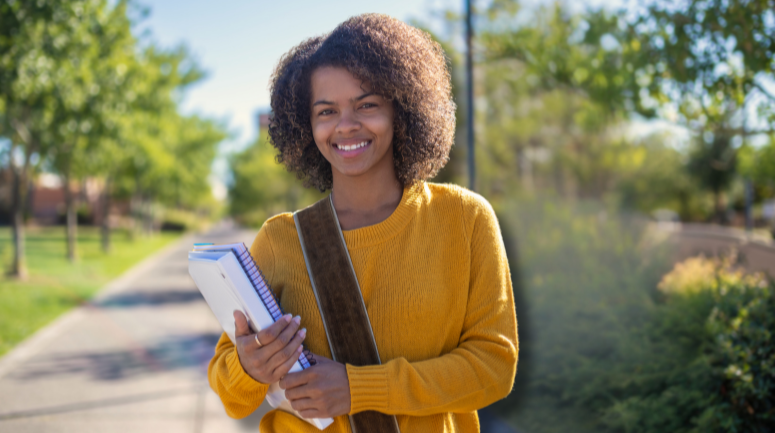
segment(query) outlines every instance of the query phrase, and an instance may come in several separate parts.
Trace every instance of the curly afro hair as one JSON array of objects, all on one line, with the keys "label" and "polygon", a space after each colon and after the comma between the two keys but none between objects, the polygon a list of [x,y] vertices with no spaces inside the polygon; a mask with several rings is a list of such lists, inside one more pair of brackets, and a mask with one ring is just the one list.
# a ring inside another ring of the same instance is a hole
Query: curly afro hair
[{"label": "curly afro hair", "polygon": [[269,127],[270,143],[280,151],[276,159],[305,182],[306,187],[313,186],[322,191],[333,188],[332,167],[319,151],[314,141],[310,115],[311,75],[315,69],[326,66],[343,67],[355,77],[369,84],[374,92],[391,101],[394,107],[393,157],[397,176],[402,185],[407,186],[417,181],[432,178],[447,163],[454,138],[455,120],[455,104],[452,98],[450,76],[442,47],[424,32],[389,16],[378,14],[366,14],[353,17],[342,23],[329,34],[309,39],[296,46],[282,57],[271,78],[271,106],[273,114]]}]

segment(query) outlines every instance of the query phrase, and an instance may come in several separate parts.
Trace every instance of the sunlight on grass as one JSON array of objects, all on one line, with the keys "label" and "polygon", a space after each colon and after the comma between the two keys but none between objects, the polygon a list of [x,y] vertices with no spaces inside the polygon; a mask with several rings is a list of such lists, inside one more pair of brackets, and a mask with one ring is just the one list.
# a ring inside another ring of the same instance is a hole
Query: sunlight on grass
[{"label": "sunlight on grass", "polygon": [[90,299],[98,289],[152,253],[181,236],[177,233],[162,233],[149,237],[140,237],[133,241],[123,232],[117,232],[112,236],[113,252],[109,255],[103,254],[100,247],[99,230],[80,226],[78,234],[78,261],[70,264],[65,256],[66,248],[64,227],[33,228],[28,230],[26,236],[26,251],[29,279],[25,282],[16,281],[5,276],[13,258],[11,230],[4,226],[0,230],[0,265],[2,269],[0,276],[0,356],[14,346],[64,312]]}]

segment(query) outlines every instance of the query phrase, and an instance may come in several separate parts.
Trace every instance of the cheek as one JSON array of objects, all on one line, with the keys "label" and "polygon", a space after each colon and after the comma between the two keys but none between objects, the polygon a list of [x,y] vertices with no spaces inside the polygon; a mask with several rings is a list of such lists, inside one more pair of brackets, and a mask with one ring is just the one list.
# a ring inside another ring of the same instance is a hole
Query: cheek
[{"label": "cheek", "polygon": [[394,130],[394,124],[392,116],[386,116],[379,119],[379,121],[375,123],[374,128],[375,132],[376,132],[388,142],[392,142]]},{"label": "cheek", "polygon": [[326,123],[312,123],[312,128],[313,138],[316,144],[323,153],[327,147],[327,143],[329,135],[328,129],[325,124]]}]

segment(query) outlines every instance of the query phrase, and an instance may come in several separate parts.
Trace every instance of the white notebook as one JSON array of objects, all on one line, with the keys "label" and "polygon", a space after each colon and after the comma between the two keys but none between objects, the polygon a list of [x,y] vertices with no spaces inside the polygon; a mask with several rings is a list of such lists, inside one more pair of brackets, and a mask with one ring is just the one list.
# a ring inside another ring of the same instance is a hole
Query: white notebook
[{"label": "white notebook", "polygon": [[[283,313],[276,298],[246,247],[243,243],[222,245],[196,244],[193,251],[189,252],[189,272],[203,296],[231,341],[235,342],[235,326],[233,316],[235,309],[243,312],[248,319],[251,329],[256,333],[269,326],[281,317]],[[278,383],[272,383],[265,398],[271,406],[293,414],[322,430],[334,422],[332,418],[309,419],[301,417],[290,405]],[[310,367],[306,356],[303,352],[289,372],[297,372]]]}]

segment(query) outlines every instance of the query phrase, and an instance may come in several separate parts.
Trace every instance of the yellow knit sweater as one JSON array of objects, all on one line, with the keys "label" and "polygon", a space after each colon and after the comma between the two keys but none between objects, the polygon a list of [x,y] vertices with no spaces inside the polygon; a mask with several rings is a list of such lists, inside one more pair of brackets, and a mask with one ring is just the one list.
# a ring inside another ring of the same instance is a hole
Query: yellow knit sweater
[{"label": "yellow knit sweater", "polygon": [[[485,199],[460,187],[420,182],[404,190],[400,204],[389,218],[379,224],[343,232],[360,286],[383,364],[363,367],[346,366],[351,394],[351,413],[373,410],[396,415],[401,432],[478,432],[479,426],[476,410],[503,398],[510,392],[516,370],[518,348],[516,320],[508,264],[497,220],[491,207]],[[305,343],[313,353],[331,357],[325,332],[308,276],[292,215],[285,213],[266,220],[250,250],[286,312],[300,315],[307,332]],[[231,417],[242,418],[252,413],[264,400],[268,386],[252,379],[241,367],[235,348],[225,334],[221,337],[209,367],[209,381]],[[319,432],[315,427],[285,412],[272,410],[260,422],[260,432]],[[325,432],[352,432],[347,416],[339,416]]]}]

